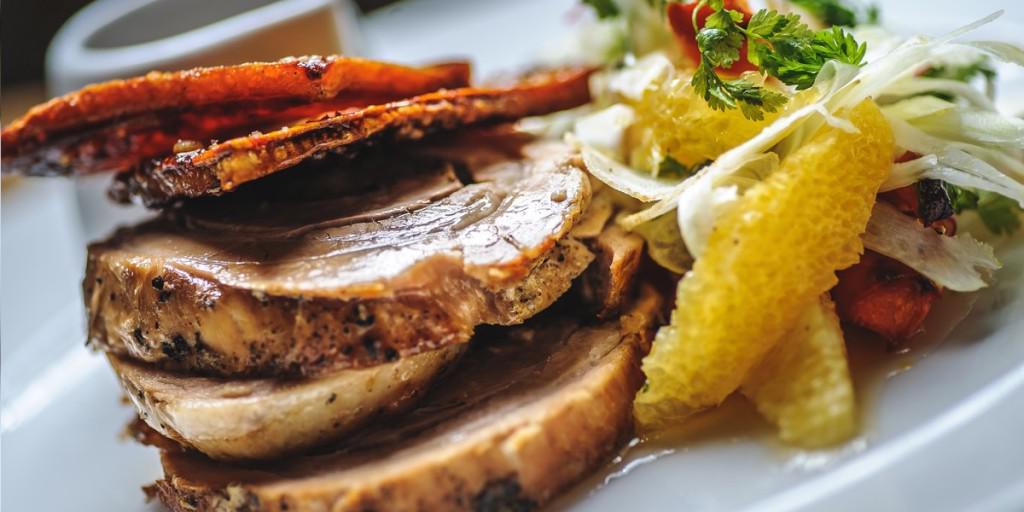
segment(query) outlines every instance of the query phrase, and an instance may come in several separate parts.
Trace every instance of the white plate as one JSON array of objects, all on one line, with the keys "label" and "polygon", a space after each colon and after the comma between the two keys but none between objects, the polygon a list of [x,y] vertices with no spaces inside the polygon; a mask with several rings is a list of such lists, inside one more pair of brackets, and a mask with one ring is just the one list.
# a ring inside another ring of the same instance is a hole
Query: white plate
[{"label": "white plate", "polygon": [[[864,373],[859,383],[864,420],[862,438],[830,453],[799,453],[777,446],[767,429],[740,402],[696,422],[673,444],[637,447],[559,500],[553,508],[579,510],[965,510],[1024,510],[1024,244],[1011,251],[1004,251],[998,286],[978,295],[974,311],[938,345],[921,340],[911,354],[894,355],[872,375]],[[161,510],[144,502],[140,487],[161,476],[156,452],[118,437],[133,412],[120,402],[120,390],[102,359],[81,347],[84,321],[77,289],[83,261],[82,243],[67,183],[23,181],[2,196],[3,351],[1,376],[0,508],[10,511],[119,510]],[[548,40],[562,35],[572,15],[574,0],[480,0],[452,10],[452,1],[419,0],[374,14],[363,26],[373,55],[401,61],[424,61],[462,54],[476,59],[483,74],[526,66]],[[884,14],[897,28],[937,33],[1005,6],[1011,13],[978,36],[1024,41],[1024,8],[1005,2],[976,0],[969,4],[945,0],[937,2],[886,2]],[[1015,111],[1024,111],[1024,72],[1012,70],[1003,76],[1004,104]],[[963,297],[951,297],[932,321],[932,336],[942,331],[941,321],[962,308]]]}]

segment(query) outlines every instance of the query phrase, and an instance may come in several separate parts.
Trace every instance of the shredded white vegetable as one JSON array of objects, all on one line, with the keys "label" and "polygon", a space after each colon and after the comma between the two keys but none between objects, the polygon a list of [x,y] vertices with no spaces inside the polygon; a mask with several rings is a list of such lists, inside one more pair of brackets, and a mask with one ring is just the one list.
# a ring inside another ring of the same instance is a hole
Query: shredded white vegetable
[{"label": "shredded white vegetable", "polygon": [[[781,116],[755,136],[723,154],[693,176],[678,182],[658,179],[622,163],[624,133],[635,120],[635,112],[620,103],[577,120],[575,139],[590,173],[613,189],[649,204],[642,210],[618,216],[617,223],[628,229],[664,224],[673,209],[687,254],[699,257],[717,220],[729,210],[747,190],[775,170],[780,161],[800,147],[822,127],[828,125],[852,132],[857,128],[835,114],[871,98],[879,102],[894,131],[898,152],[915,152],[923,156],[894,166],[881,191],[903,187],[924,179],[936,179],[962,187],[993,192],[1014,199],[1024,208],[1024,121],[999,114],[988,96],[962,81],[918,76],[927,66],[975,62],[985,54],[1024,66],[1024,50],[1004,42],[953,42],[957,38],[1003,15],[1001,10],[939,38],[915,37],[904,41],[883,31],[864,32],[881,43],[869,47],[869,61],[863,68],[831,61],[821,70],[813,88],[795,96]],[[954,237],[941,236],[885,204],[877,204],[864,239],[866,246],[911,266],[940,285],[958,291],[973,291],[986,285],[987,273],[999,267],[989,247],[964,234]],[[603,78],[605,101],[639,100],[650,87],[671,72],[673,64],[664,54],[651,54]],[[925,93],[947,93],[953,102]],[[661,242],[675,241],[674,234]]]},{"label": "shredded white vegetable", "polygon": [[881,187],[881,191],[887,191],[907,186],[923,179],[937,179],[954,185],[993,192],[1012,199],[1024,206],[1024,184],[1008,177],[984,161],[957,149],[950,149],[938,154],[929,154],[913,160],[896,164],[889,178]]},{"label": "shredded white vegetable", "polygon": [[923,77],[913,77],[894,83],[884,89],[883,97],[908,97],[930,92],[942,92],[949,93],[962,98],[978,108],[990,111],[996,111],[994,103],[982,92],[968,84],[957,80]]},{"label": "shredded white vegetable", "polygon": [[655,178],[649,174],[640,172],[625,165],[587,145],[581,145],[580,150],[583,161],[588,171],[595,177],[610,187],[629,196],[644,202],[656,201],[669,196],[675,188],[676,182]]},{"label": "shredded white vegetable", "polygon": [[904,263],[941,286],[951,290],[965,292],[977,290],[986,286],[991,272],[1001,267],[991,247],[976,240],[964,232],[953,237],[941,235],[934,230],[923,226],[914,219],[900,212],[890,205],[880,202],[875,205],[863,239],[865,247]]},{"label": "shredded white vegetable", "polygon": [[573,134],[582,144],[596,149],[615,158],[621,159],[623,151],[623,138],[628,127],[634,123],[636,116],[634,109],[626,105],[620,104],[615,104],[601,110],[582,116],[576,120]]},{"label": "shredded white vegetable", "polygon": [[896,144],[900,148],[920,154],[937,154],[952,149],[959,150],[987,163],[1000,173],[1014,180],[1024,180],[1024,164],[1017,155],[1013,155],[1003,150],[986,147],[966,142],[946,140],[929,134],[898,118],[886,116],[893,130]]},{"label": "shredded white vegetable", "polygon": [[662,81],[670,74],[674,68],[670,60],[663,53],[653,53],[638,60],[635,64],[615,73],[608,81],[608,90],[630,100],[640,101],[644,93],[655,84]]}]

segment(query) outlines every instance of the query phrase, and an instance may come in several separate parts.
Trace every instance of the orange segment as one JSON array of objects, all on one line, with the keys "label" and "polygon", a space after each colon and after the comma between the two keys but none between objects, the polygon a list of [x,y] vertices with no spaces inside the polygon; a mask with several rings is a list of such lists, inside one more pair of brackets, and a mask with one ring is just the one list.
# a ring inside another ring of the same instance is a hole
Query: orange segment
[{"label": "orange segment", "polygon": [[669,324],[659,331],[650,354],[642,363],[648,382],[636,399],[636,416],[643,426],[656,427],[674,422],[698,408],[716,405],[738,388],[748,373],[799,319],[813,302],[836,283],[835,271],[855,263],[863,249],[859,236],[865,229],[878,188],[888,175],[893,159],[894,147],[891,129],[874,102],[867,100],[848,112],[839,112],[859,129],[853,134],[828,125],[782,162],[778,170],[751,189],[717,222],[704,253],[677,287],[677,307]]},{"label": "orange segment", "polygon": [[853,387],[849,372],[843,335],[835,309],[826,293],[808,309],[797,323],[747,376],[741,390],[749,398],[764,417],[777,426],[782,441],[807,448],[816,448],[832,445],[846,440],[856,433],[856,411]]},{"label": "orange segment", "polygon": [[[690,168],[709,160],[713,160],[726,151],[750,139],[777,118],[778,113],[766,113],[765,120],[753,121],[745,118],[739,109],[720,111],[712,109],[694,90],[690,83],[690,75],[673,72],[672,76],[648,89],[640,101],[629,102],[636,112],[636,121],[627,134],[631,142],[629,160],[632,167],[644,170],[657,170],[662,160],[668,155]],[[759,77],[750,77],[755,81],[760,81]]]}]

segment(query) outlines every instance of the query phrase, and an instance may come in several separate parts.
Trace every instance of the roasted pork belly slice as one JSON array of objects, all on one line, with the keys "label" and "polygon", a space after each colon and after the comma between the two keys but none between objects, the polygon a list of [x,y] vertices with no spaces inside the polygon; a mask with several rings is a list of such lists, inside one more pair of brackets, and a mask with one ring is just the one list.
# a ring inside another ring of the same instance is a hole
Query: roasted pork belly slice
[{"label": "roasted pork belly slice", "polygon": [[373,417],[398,412],[411,405],[427,388],[431,381],[455,361],[466,345],[455,345],[364,369],[349,369],[310,379],[233,379],[198,377],[163,370],[123,357],[108,355],[109,362],[117,375],[125,392],[147,424],[163,435],[216,459],[265,459],[299,451],[340,438]]},{"label": "roasted pork belly slice", "polygon": [[350,154],[374,144],[399,143],[419,140],[430,134],[449,132],[459,128],[513,121],[526,116],[544,114],[577,106],[589,101],[588,78],[591,72],[588,67],[568,70],[533,74],[510,86],[491,88],[464,88],[439,91],[393,102],[331,112],[264,133],[259,131],[207,145],[198,144],[119,175],[110,196],[124,203],[136,197],[151,206],[168,204],[179,199],[221,195],[242,185],[292,167],[310,158],[322,156],[327,153]]},{"label": "roasted pork belly slice", "polygon": [[310,56],[277,61],[193,69],[175,72],[152,72],[143,76],[90,85],[33,108],[26,115],[2,129],[2,172],[41,175],[59,175],[128,170],[149,160],[172,153],[179,140],[198,141],[235,136],[266,127],[278,127],[326,112],[396,100],[441,89],[468,86],[470,70],[467,63],[453,63],[417,68],[340,56]]},{"label": "roasted pork belly slice", "polygon": [[[589,182],[573,152],[562,145],[540,144],[524,148],[525,157],[492,161],[467,170],[462,163],[394,153],[381,160],[361,159],[344,173],[312,168],[292,174],[298,182],[269,180],[230,201],[211,200],[170,210],[156,220],[117,232],[112,238],[89,247],[84,291],[89,321],[89,342],[95,347],[171,369],[221,376],[312,376],[350,367],[364,367],[467,341],[478,324],[518,324],[553,303],[594,258],[588,249],[568,235],[590,201]],[[455,176],[456,166],[469,184],[463,185]]]},{"label": "roasted pork belly slice", "polygon": [[143,429],[138,438],[161,447],[164,478],[150,488],[174,511],[462,510],[530,510],[542,504],[609,456],[632,430],[632,398],[642,382],[639,362],[648,344],[660,298],[647,289],[627,316],[600,325],[582,326],[569,315],[546,315],[517,328],[490,328],[476,337],[457,368],[437,383],[420,404],[403,415],[373,424],[336,446],[307,455],[256,464],[216,462]]}]

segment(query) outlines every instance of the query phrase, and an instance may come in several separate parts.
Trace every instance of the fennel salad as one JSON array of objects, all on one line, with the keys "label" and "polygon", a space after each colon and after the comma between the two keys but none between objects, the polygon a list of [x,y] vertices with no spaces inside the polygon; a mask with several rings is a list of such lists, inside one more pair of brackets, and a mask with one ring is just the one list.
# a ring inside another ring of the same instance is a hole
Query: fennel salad
[{"label": "fennel salad", "polygon": [[576,148],[594,180],[594,201],[615,207],[602,209],[613,223],[644,238],[649,258],[678,278],[674,308],[642,364],[647,381],[636,397],[634,414],[642,431],[654,432],[680,424],[691,414],[717,405],[735,392],[746,396],[786,443],[809,448],[830,446],[857,435],[856,401],[847,361],[843,325],[857,325],[898,346],[918,335],[934,303],[944,294],[973,292],[990,285],[1000,264],[989,241],[1009,238],[1021,228],[1024,194],[1024,119],[998,111],[994,103],[995,61],[1024,66],[1024,50],[1011,43],[971,39],[978,26],[998,22],[999,11],[946,34],[905,37],[884,29],[877,6],[838,0],[779,0],[756,10],[742,0],[584,0],[593,14],[561,53],[601,66],[589,83],[594,100],[584,107],[520,123],[525,130],[562,137]]}]

